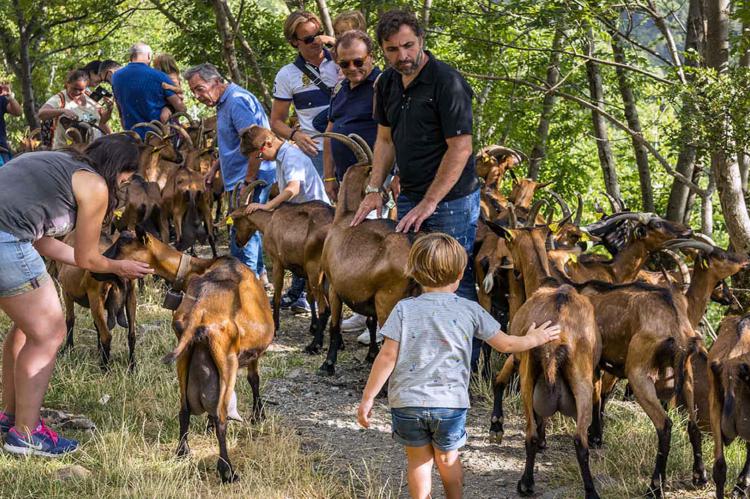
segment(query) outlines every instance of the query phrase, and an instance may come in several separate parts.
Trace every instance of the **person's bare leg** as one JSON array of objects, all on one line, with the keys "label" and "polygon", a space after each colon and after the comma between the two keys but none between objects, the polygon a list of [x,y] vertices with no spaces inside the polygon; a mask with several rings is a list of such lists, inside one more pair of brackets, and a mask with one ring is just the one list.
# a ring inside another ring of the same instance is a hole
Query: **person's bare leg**
[{"label": "person's bare leg", "polygon": [[460,499],[462,496],[463,480],[463,474],[461,461],[457,450],[443,451],[435,449],[434,454],[434,459],[438,469],[444,488],[447,499]]},{"label": "person's bare leg", "polygon": [[39,420],[40,409],[54,366],[57,352],[64,339],[66,331],[64,318],[58,295],[50,278],[37,289],[24,294],[0,299],[0,307],[23,332],[26,339],[15,359],[13,375],[15,391],[15,429],[22,434],[33,431]]},{"label": "person's bare leg", "polygon": [[9,415],[15,414],[15,385],[14,376],[15,362],[19,352],[25,343],[25,336],[21,330],[14,324],[13,324],[4,341],[3,350],[2,383],[2,387],[3,391],[2,398],[3,411]]},{"label": "person's bare leg", "polygon": [[429,444],[421,447],[405,447],[407,459],[407,479],[409,492],[412,499],[427,499],[431,497],[431,491],[433,460],[433,446]]}]

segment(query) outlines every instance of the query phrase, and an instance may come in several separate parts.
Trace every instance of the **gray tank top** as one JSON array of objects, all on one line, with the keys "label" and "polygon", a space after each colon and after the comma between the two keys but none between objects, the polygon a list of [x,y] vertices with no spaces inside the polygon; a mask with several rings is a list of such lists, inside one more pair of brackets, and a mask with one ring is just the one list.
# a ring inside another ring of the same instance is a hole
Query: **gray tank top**
[{"label": "gray tank top", "polygon": [[84,170],[96,173],[92,167],[74,159],[66,152],[45,151],[24,154],[12,160],[0,168],[0,229],[15,236],[20,240],[35,241],[44,236],[57,237],[66,234],[75,228],[77,207],[72,186],[72,176],[76,171]]}]

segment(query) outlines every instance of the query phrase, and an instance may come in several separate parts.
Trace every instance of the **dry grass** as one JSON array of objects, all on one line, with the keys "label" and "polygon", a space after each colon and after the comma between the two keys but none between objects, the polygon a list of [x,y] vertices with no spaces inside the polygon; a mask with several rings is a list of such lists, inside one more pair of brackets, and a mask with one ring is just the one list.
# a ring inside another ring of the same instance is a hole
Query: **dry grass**
[{"label": "dry grass", "polygon": [[[127,348],[125,330],[114,330],[112,370],[103,375],[97,365],[96,341],[88,311],[78,310],[75,350],[60,357],[45,402],[46,406],[86,415],[96,423],[97,431],[91,435],[84,432],[66,431],[66,436],[80,439],[83,444],[80,451],[61,460],[19,459],[0,453],[0,495],[16,497],[270,497],[342,497],[355,495],[354,481],[339,478],[328,471],[326,456],[316,452],[303,452],[302,441],[270,410],[271,416],[261,425],[252,426],[247,423],[231,423],[228,433],[230,455],[242,478],[239,483],[221,487],[215,468],[218,450],[214,434],[205,432],[205,417],[194,417],[191,425],[190,444],[193,453],[189,459],[173,458],[178,438],[177,408],[179,404],[177,383],[173,368],[161,364],[160,357],[173,346],[174,337],[170,327],[170,314],[159,307],[160,295],[155,286],[150,286],[140,300],[138,320],[142,329],[137,346],[138,370],[131,376],[126,371]],[[269,353],[262,363],[262,380],[284,375],[288,368],[301,363],[294,354]],[[93,473],[88,479],[55,480],[56,470],[72,464],[82,465]],[[251,396],[247,383],[237,382],[242,412],[248,416]],[[376,489],[369,477],[355,480],[359,490]],[[3,337],[9,326],[8,318],[0,313],[0,330]]]}]

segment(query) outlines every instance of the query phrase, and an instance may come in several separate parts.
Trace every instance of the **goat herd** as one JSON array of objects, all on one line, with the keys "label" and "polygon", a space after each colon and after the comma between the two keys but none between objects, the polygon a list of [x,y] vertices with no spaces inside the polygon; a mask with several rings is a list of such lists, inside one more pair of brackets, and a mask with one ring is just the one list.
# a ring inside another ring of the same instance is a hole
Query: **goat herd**
[{"label": "goat herd", "polygon": [[[727,304],[724,280],[750,264],[748,257],[724,251],[706,237],[655,215],[628,211],[610,197],[612,212],[591,225],[581,227],[582,203],[579,195],[575,214],[557,193],[547,192],[551,201],[532,199],[546,185],[514,176],[513,169],[522,158],[510,149],[490,145],[477,154],[477,173],[483,179],[481,216],[473,258],[481,304],[517,335],[548,320],[561,325],[561,340],[509,358],[494,380],[494,401],[489,437],[500,443],[503,433],[503,393],[514,373],[518,372],[526,424],[526,465],[517,490],[523,497],[533,493],[535,454],[545,447],[545,420],[557,412],[576,418],[575,449],[587,498],[598,497],[589,467],[589,446],[602,446],[604,405],[619,379],[627,379],[635,399],[654,424],[659,444],[647,495],[660,498],[665,481],[672,425],[665,408],[669,402],[686,411],[693,456],[692,481],[697,487],[708,483],[701,452],[702,431],[712,431],[715,447],[714,479],[717,497],[723,498],[727,468],[722,449],[737,437],[750,442],[750,316],[726,316],[709,352],[697,328],[711,299]],[[107,257],[135,259],[149,264],[172,286],[164,305],[174,310],[173,325],[179,344],[163,360],[176,363],[181,396],[179,456],[188,453],[189,415],[209,413],[220,446],[219,473],[225,483],[239,478],[228,457],[225,435],[227,420],[235,415],[234,388],[238,367],[246,367],[253,394],[253,418],[262,417],[264,407],[259,394],[258,362],[279,328],[279,307],[285,269],[307,279],[312,307],[310,354],[321,352],[325,327],[330,318],[330,344],[320,372],[333,375],[342,339],[340,328],[343,304],[367,317],[370,334],[369,361],[378,353],[374,333],[400,299],[419,292],[405,268],[413,236],[395,232],[391,219],[368,220],[355,227],[349,227],[364,193],[372,163],[372,151],[357,135],[322,134],[349,146],[358,162],[346,171],[335,208],[321,202],[286,203],[273,212],[256,211],[248,215],[243,211],[259,181],[229,192],[229,217],[241,246],[256,230],[262,232],[265,255],[272,260],[274,294],[271,310],[263,287],[250,270],[231,257],[217,257],[213,236],[220,222],[222,185],[219,177],[209,189],[202,181],[215,154],[211,143],[216,122],[191,120],[184,125],[141,124],[150,127],[141,147],[140,173],[124,191],[114,227],[121,232],[115,240],[103,232],[100,246]],[[73,343],[74,302],[90,308],[98,331],[102,368],[107,366],[114,322],[128,328],[129,368],[134,367],[136,293],[134,284],[109,275],[96,275],[61,264],[56,271],[65,298],[69,348]],[[200,258],[183,253],[198,241],[210,244],[214,259]],[[745,463],[734,492],[743,496],[750,492],[749,462]],[[613,258],[581,253],[592,243],[604,245]],[[645,270],[646,264],[655,258],[674,262],[660,272]],[[506,198],[499,189],[506,172],[512,177],[512,190]],[[170,222],[174,230],[176,250],[170,247]],[[694,263],[691,271],[681,253]]]}]

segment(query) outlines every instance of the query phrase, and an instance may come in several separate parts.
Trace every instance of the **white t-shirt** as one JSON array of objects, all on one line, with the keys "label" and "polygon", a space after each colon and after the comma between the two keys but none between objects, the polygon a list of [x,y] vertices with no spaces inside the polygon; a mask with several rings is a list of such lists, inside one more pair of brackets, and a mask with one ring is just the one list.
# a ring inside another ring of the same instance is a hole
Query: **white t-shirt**
[{"label": "white t-shirt", "polygon": [[290,181],[300,181],[300,192],[288,201],[292,203],[300,203],[317,200],[330,204],[330,200],[325,192],[324,185],[311,160],[306,154],[295,145],[288,142],[284,142],[277,153],[276,161],[277,165],[276,179],[280,193]]},{"label": "white t-shirt", "polygon": [[[99,104],[85,94],[86,104],[82,106],[68,96],[67,92],[64,91],[51,96],[45,104],[53,109],[68,109],[73,111],[81,121],[93,122],[98,125],[100,120],[99,108]],[[52,146],[53,150],[67,146],[67,141],[64,127],[60,126],[56,123]],[[102,135],[98,129],[92,128],[92,135],[91,140],[94,140]]]},{"label": "white t-shirt", "polygon": [[[290,101],[294,104],[301,128],[305,133],[312,134],[318,133],[313,126],[313,119],[320,113],[326,110],[330,105],[330,96],[323,91],[304,74],[293,62],[282,67],[277,74],[274,83],[273,98],[285,101]],[[324,83],[333,90],[342,77],[339,68],[328,51],[324,50],[325,57],[318,70]],[[318,149],[322,151],[323,147],[323,139],[317,139]],[[296,60],[304,62],[303,58],[298,55]]]}]

